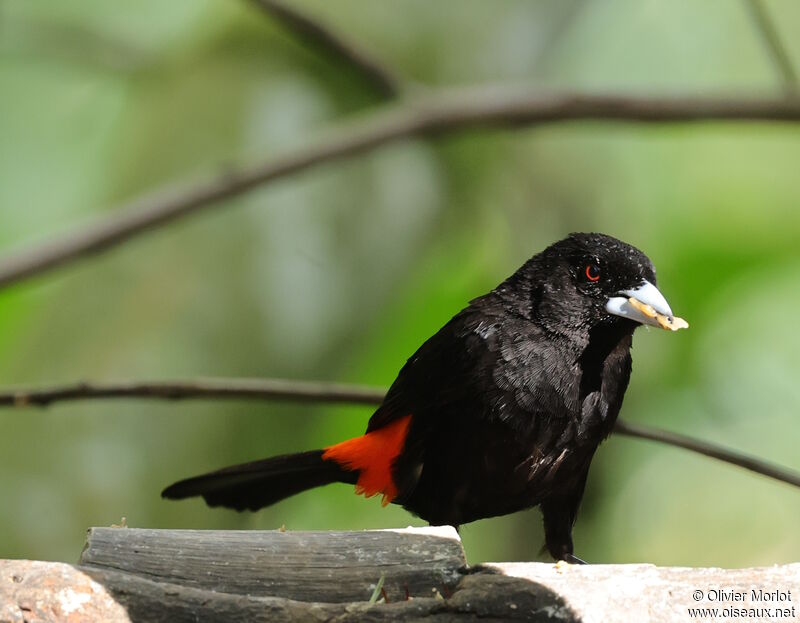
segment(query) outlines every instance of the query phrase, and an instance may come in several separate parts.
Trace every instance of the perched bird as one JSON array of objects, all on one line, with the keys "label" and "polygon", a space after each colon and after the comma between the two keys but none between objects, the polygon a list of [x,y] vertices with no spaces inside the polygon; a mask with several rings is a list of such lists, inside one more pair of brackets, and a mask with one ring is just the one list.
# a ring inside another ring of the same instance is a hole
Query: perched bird
[{"label": "perched bird", "polygon": [[173,500],[201,495],[209,505],[253,511],[305,490],[334,482],[353,483],[358,494],[383,496],[383,504],[396,503],[434,525],[459,525],[483,518],[511,513],[539,505],[543,515],[547,550],[557,561],[582,562],[573,553],[572,531],[595,449],[612,431],[630,378],[632,334],[639,323],[675,330],[689,326],[674,315],[657,287],[654,265],[641,251],[608,235],[572,234],[529,259],[518,271],[486,295],[476,298],[419,348],[403,366],[385,398],[370,419],[364,435],[318,450],[278,456],[227,468],[177,482],[164,490],[162,496]]}]

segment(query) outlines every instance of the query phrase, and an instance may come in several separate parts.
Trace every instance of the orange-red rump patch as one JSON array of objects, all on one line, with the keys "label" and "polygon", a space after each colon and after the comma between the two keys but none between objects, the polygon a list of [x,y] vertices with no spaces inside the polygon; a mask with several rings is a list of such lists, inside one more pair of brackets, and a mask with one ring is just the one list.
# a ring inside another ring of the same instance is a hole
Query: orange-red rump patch
[{"label": "orange-red rump patch", "polygon": [[383,427],[356,438],[348,440],[326,448],[322,456],[323,460],[331,460],[348,470],[359,471],[359,476],[355,487],[356,493],[370,497],[379,493],[383,493],[382,504],[385,506],[397,496],[397,487],[392,477],[392,464],[403,449],[411,419],[411,414],[393,421]]}]

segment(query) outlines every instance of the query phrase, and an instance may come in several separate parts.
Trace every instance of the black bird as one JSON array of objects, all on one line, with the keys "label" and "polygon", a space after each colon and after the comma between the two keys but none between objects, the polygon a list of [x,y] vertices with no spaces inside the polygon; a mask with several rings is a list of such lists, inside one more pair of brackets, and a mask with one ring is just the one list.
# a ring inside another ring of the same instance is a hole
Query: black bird
[{"label": "black bird", "polygon": [[163,491],[163,497],[177,499],[201,495],[209,505],[253,511],[305,490],[334,482],[351,483],[364,496],[383,495],[383,504],[395,502],[434,525],[459,525],[483,518],[511,513],[539,505],[543,515],[547,549],[555,559],[582,562],[573,554],[572,531],[595,449],[612,431],[630,378],[632,333],[640,323],[675,330],[689,325],[674,315],[657,287],[654,265],[639,249],[603,234],[573,234],[531,258],[518,271],[486,295],[476,298],[419,348],[406,363],[370,420],[364,435],[323,449],[274,457],[232,467],[177,482]]}]

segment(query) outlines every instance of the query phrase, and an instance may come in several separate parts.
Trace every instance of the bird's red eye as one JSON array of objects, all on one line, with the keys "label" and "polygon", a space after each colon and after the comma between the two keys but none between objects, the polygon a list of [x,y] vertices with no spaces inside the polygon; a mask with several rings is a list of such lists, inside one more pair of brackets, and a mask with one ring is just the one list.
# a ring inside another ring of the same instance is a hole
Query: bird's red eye
[{"label": "bird's red eye", "polygon": [[600,278],[600,268],[595,264],[588,264],[585,269],[585,275],[588,280],[592,282],[597,282]]}]

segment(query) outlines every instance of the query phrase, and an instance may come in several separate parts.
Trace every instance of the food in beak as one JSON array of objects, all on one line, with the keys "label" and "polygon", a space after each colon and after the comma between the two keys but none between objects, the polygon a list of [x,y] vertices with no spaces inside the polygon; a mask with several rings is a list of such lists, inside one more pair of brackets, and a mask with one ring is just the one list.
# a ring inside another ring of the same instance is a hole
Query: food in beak
[{"label": "food in beak", "polygon": [[644,303],[633,297],[629,297],[628,301],[633,307],[649,318],[654,318],[663,329],[675,331],[682,329],[688,328],[688,323],[682,318],[675,316],[669,316],[658,313],[652,306]]}]

